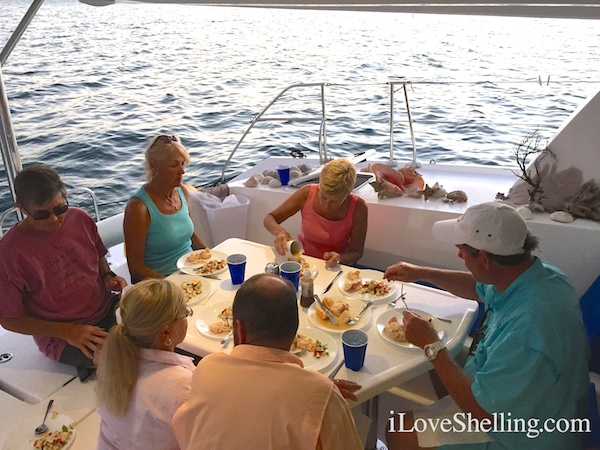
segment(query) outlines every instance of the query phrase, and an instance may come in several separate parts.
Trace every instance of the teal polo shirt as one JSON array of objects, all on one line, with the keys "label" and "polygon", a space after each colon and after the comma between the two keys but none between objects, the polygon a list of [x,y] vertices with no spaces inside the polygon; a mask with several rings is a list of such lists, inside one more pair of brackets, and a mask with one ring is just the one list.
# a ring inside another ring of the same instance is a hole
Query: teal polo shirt
[{"label": "teal polo shirt", "polygon": [[487,329],[474,354],[466,361],[465,370],[473,379],[472,392],[478,402],[485,410],[509,421],[505,423],[504,430],[522,430],[522,432],[504,432],[490,433],[496,441],[484,444],[468,445],[463,448],[508,449],[553,449],[560,450],[581,448],[582,433],[538,432],[546,423],[551,429],[557,425],[562,430],[568,420],[579,416],[582,399],[586,398],[589,381],[588,365],[589,347],[575,291],[565,275],[556,267],[536,259],[535,263],[515,280],[503,294],[492,285],[477,283],[477,292],[489,310],[486,322]]}]

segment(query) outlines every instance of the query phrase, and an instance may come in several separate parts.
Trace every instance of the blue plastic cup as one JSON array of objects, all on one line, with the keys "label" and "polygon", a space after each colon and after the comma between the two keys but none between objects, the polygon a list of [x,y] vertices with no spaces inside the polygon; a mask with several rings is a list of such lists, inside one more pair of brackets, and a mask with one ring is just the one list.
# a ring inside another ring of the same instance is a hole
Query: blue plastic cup
[{"label": "blue plastic cup", "polygon": [[280,276],[285,279],[291,281],[297,291],[299,285],[300,275],[302,267],[301,263],[289,261],[280,264]]},{"label": "blue plastic cup", "polygon": [[244,282],[245,276],[246,256],[242,254],[234,254],[228,256],[226,260],[228,265],[232,283],[234,285],[242,284]]},{"label": "blue plastic cup", "polygon": [[341,336],[346,367],[354,371],[358,371],[363,367],[365,358],[368,339],[368,335],[364,332],[360,330],[348,330],[343,332]]},{"label": "blue plastic cup", "polygon": [[285,165],[281,165],[277,167],[277,169],[279,176],[282,185],[288,185],[290,178],[290,166]]}]

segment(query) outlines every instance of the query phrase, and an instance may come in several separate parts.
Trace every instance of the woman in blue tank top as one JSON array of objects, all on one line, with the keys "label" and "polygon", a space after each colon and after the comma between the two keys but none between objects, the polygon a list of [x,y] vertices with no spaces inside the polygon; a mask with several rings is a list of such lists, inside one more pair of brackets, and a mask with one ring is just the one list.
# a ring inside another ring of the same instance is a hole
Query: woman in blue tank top
[{"label": "woman in blue tank top", "polygon": [[175,136],[162,135],[153,139],[145,152],[144,166],[148,182],[133,195],[126,207],[124,221],[124,231],[127,261],[133,283],[145,278],[164,278],[177,270],[176,263],[181,256],[193,250],[205,248],[205,243],[194,231],[194,226],[189,214],[188,205],[188,192],[182,182],[186,164],[190,163],[190,157],[188,152]]}]

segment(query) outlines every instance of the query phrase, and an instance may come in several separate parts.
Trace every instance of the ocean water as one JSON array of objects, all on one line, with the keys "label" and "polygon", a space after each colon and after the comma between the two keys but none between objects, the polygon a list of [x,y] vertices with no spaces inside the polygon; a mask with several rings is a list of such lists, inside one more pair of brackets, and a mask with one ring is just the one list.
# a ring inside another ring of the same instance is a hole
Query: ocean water
[{"label": "ocean water", "polygon": [[[219,181],[223,164],[253,117],[286,86],[304,81],[362,85],[357,89],[334,86],[327,88],[328,144],[330,156],[345,156],[374,147],[382,158],[389,156],[389,89],[383,82],[410,81],[409,95],[419,162],[515,166],[513,150],[525,135],[538,129],[543,143],[550,139],[569,115],[589,96],[600,89],[600,21],[378,13],[329,12],[209,7],[205,6],[123,3],[99,9],[71,0],[47,0],[2,70],[23,165],[41,160],[56,167],[68,185],[89,187],[97,193],[103,217],[122,211],[128,198],[143,182],[142,153],[150,135],[178,134],[193,156],[184,181],[201,188]],[[227,179],[268,155],[286,155],[297,149],[308,155],[317,154],[318,123],[294,124],[281,122],[264,124],[252,131],[233,159],[226,174]],[[317,89],[305,89],[288,95],[272,115],[318,115],[320,106]],[[413,153],[403,103],[403,91],[395,92],[395,159],[408,161]],[[0,45],[4,45],[30,3],[26,0],[0,0]],[[9,190],[3,169],[0,175],[0,212],[11,205]]]}]

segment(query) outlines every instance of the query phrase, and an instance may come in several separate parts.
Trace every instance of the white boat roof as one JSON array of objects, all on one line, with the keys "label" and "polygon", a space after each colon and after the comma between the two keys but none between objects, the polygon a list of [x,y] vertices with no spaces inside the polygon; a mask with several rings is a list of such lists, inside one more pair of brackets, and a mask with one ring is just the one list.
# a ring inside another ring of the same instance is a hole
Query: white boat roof
[{"label": "white boat roof", "polygon": [[[560,0],[535,0],[531,1],[507,0],[502,1],[484,0],[444,0],[417,2],[413,0],[396,1],[388,0],[380,0],[376,2],[369,0],[330,0],[325,2],[294,0],[296,1],[280,0],[232,0],[226,1],[197,0],[131,0],[146,3],[164,3],[197,4],[213,6],[246,7],[325,10],[394,12],[465,15],[471,14],[480,15],[535,17],[560,18],[600,19],[600,5],[594,0],[571,2]],[[116,0],[79,0],[84,3],[101,6],[113,3]]]}]

